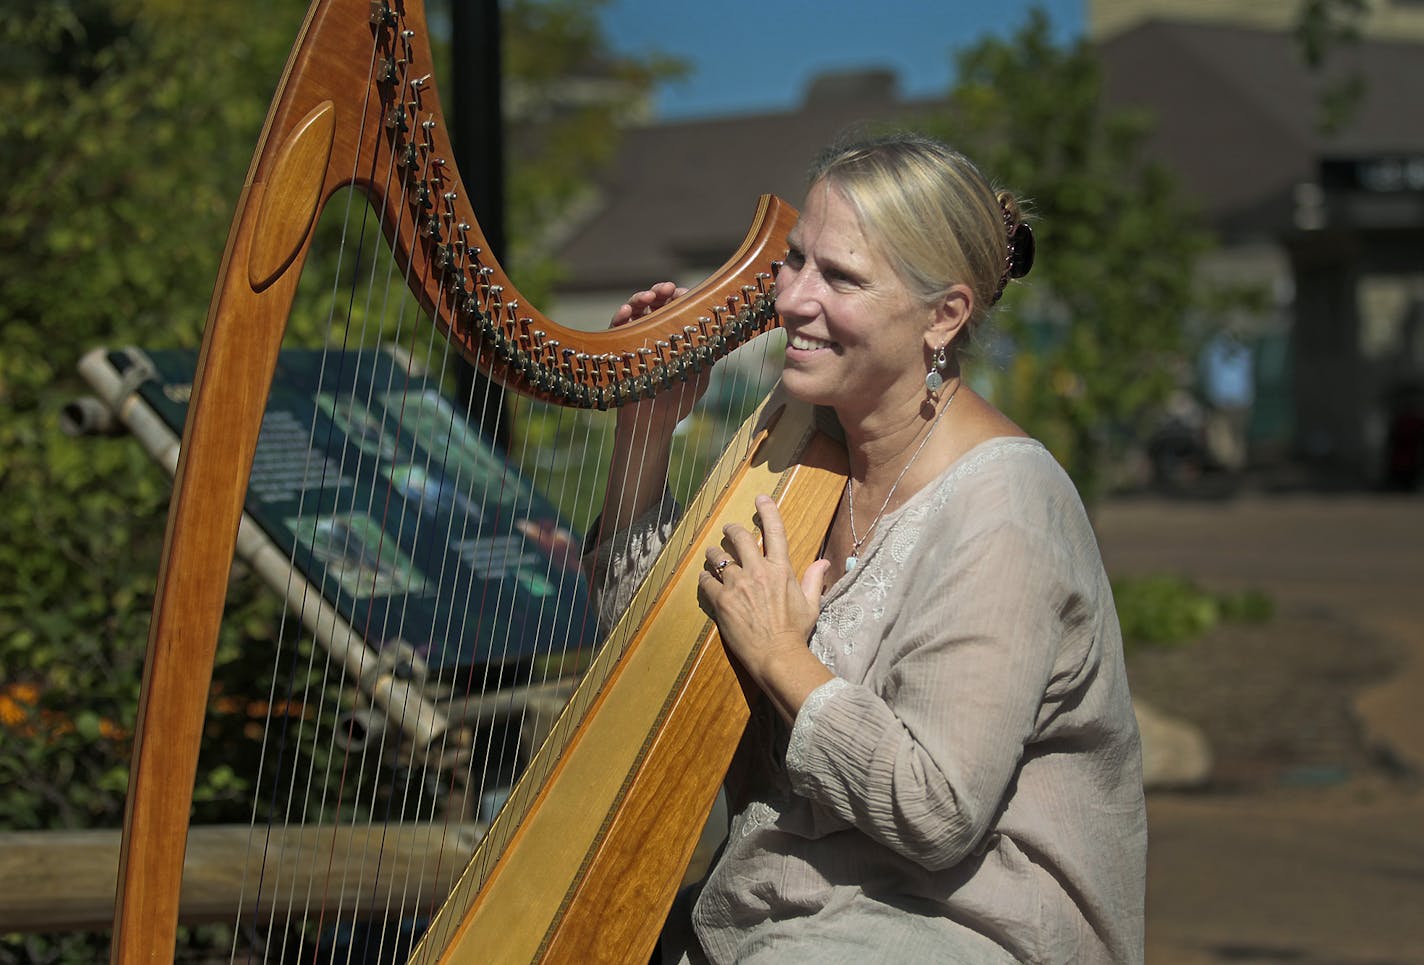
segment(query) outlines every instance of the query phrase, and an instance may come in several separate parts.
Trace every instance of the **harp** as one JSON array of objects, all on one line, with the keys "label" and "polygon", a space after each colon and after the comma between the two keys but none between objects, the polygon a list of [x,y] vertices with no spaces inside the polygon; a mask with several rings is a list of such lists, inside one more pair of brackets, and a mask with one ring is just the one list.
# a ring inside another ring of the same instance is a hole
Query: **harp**
[{"label": "harp", "polygon": [[[456,352],[519,394],[577,412],[605,410],[683,388],[722,356],[776,325],[772,271],[795,213],[775,198],[763,198],[745,242],[720,271],[669,306],[630,326],[590,334],[563,327],[525,305],[499,265],[490,259],[458,176],[434,87],[421,0],[315,0],[303,23],[250,167],[225,250],[191,390],[154,606],[136,733],[119,873],[112,955],[116,963],[172,961],[191,797],[209,697],[216,642],[247,488],[286,324],[320,213],[338,192],[351,187],[369,198],[401,279],[428,317],[438,356]],[[335,838],[374,848],[368,866],[389,871],[399,863],[386,848],[403,836],[423,836],[451,883],[437,895],[384,886],[375,913],[398,931],[417,920],[398,952],[414,961],[646,961],[748,714],[746,698],[694,596],[701,547],[716,540],[724,520],[750,521],[754,494],[772,491],[783,508],[799,567],[813,559],[845,479],[836,446],[816,431],[808,411],[784,400],[766,404],[737,432],[624,617],[600,645],[572,697],[493,819],[472,823],[480,839],[472,857],[458,846],[478,783],[468,772],[482,752],[459,722],[440,716],[398,672],[381,674],[372,692],[388,714],[408,714],[407,750],[440,777],[464,767],[459,807],[398,808],[395,822],[370,807],[299,808],[294,850],[314,852],[324,884],[283,888],[281,862],[261,849],[272,836],[254,829],[253,885],[238,912],[261,916],[267,959],[295,958],[292,915],[350,929],[366,910],[350,911],[328,893],[369,890],[363,880],[333,882]]]}]

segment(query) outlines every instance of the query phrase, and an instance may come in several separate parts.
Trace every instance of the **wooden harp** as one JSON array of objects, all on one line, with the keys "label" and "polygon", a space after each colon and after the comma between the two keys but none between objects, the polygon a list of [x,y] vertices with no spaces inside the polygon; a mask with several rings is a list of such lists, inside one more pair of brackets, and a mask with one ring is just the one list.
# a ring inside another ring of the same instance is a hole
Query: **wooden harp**
[{"label": "wooden harp", "polygon": [[[248,481],[288,317],[319,214],[336,192],[351,186],[369,198],[400,274],[448,347],[520,394],[578,410],[605,410],[679,386],[728,352],[776,324],[771,260],[781,254],[795,212],[774,198],[763,198],[746,241],[722,270],[665,309],[617,331],[577,332],[527,307],[486,247],[459,180],[434,87],[421,0],[315,0],[304,21],[255,153],[228,239],[192,387],[154,607],[135,740],[119,876],[111,959],[123,963],[173,961],[191,799],[219,629]],[[750,521],[754,494],[772,491],[783,507],[800,568],[813,559],[845,480],[838,448],[815,430],[807,410],[783,402],[763,407],[731,441],[710,482],[692,502],[664,557],[583,676],[578,689],[489,827],[447,894],[419,896],[410,910],[387,899],[385,918],[419,919],[421,938],[402,947],[413,962],[646,961],[749,711],[738,681],[694,596],[701,547],[716,541],[724,520]],[[426,813],[399,830],[423,829],[437,842],[454,838],[451,819]],[[259,908],[268,922],[291,896],[263,897],[260,885],[235,914]],[[374,814],[371,828],[345,834],[383,842],[398,830]],[[329,924],[355,920],[311,896],[304,901]],[[470,758],[471,748],[455,746],[445,758]],[[320,840],[320,826],[300,830]]]}]

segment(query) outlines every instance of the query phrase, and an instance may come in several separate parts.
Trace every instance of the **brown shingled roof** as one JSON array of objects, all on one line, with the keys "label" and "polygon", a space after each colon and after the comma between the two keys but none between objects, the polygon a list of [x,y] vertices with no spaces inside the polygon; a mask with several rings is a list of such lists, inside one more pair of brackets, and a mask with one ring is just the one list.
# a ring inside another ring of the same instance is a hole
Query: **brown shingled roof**
[{"label": "brown shingled roof", "polygon": [[[1150,22],[1110,39],[1101,47],[1106,97],[1114,106],[1146,108],[1155,115],[1156,130],[1151,143],[1151,152],[1178,173],[1187,191],[1196,196],[1219,224],[1240,229],[1242,220],[1286,205],[1296,183],[1316,180],[1320,157],[1424,151],[1424,135],[1419,98],[1424,89],[1424,44],[1368,40],[1333,50],[1326,80],[1357,72],[1365,84],[1365,96],[1349,123],[1331,138],[1319,133],[1321,77],[1307,70],[1292,36],[1263,30],[1214,25]],[[1273,232],[1284,226],[1278,223],[1261,226]]]},{"label": "brown shingled roof", "polygon": [[674,276],[691,265],[712,266],[729,257],[748,230],[759,194],[773,193],[799,207],[813,153],[845,131],[866,123],[885,122],[925,106],[886,97],[882,87],[862,97],[831,94],[811,97],[798,111],[658,124],[626,131],[620,152],[603,187],[604,206],[561,247],[560,256],[572,273],[560,287],[566,291],[635,286]]},{"label": "brown shingled roof", "polygon": [[[1149,109],[1157,119],[1149,150],[1176,172],[1215,223],[1229,235],[1277,235],[1289,227],[1294,185],[1316,179],[1321,157],[1424,152],[1424,134],[1419,99],[1424,90],[1424,44],[1367,39],[1332,52],[1329,77],[1357,70],[1366,84],[1366,96],[1349,125],[1328,140],[1318,132],[1320,78],[1305,68],[1291,36],[1254,28],[1150,21],[1110,39],[1101,47],[1106,95],[1111,106]],[[812,153],[849,128],[915,116],[943,102],[901,102],[880,76],[857,96],[842,83],[826,84],[795,111],[658,124],[629,131],[602,191],[603,205],[559,250],[570,275],[560,287],[565,292],[630,288],[716,264],[731,253],[748,228],[758,194],[771,192],[799,205]]]}]

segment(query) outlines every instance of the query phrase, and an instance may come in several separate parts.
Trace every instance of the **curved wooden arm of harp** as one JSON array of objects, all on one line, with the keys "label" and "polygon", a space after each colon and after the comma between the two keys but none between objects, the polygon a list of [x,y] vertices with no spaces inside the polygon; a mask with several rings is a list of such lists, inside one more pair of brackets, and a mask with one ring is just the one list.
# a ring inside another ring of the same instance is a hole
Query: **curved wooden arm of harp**
[{"label": "curved wooden arm of harp", "polygon": [[[674,303],[636,323],[613,331],[585,332],[563,326],[529,306],[493,257],[463,188],[433,81],[434,67],[424,46],[425,26],[420,4],[318,0],[310,12],[260,141],[229,244],[229,269],[242,267],[243,296],[282,288],[304,261],[318,210],[340,189],[354,186],[370,197],[401,270],[421,304],[466,358],[515,391],[566,406],[606,409],[649,396],[695,374],[752,337],[778,324],[773,307],[775,262],[785,251],[785,237],[796,218],[795,210],[777,197],[763,196],[744,243],[718,272]],[[332,95],[335,89],[360,92],[361,101],[344,105]]]}]

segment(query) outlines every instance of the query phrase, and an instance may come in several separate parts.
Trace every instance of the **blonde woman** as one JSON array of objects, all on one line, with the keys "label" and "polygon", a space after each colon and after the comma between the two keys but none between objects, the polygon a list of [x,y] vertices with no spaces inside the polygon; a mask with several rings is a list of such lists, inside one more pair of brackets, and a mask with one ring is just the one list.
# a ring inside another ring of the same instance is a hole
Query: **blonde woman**
[{"label": "blonde woman", "polygon": [[[819,559],[803,574],[789,568],[781,519],[769,498],[757,502],[765,545],[736,525],[707,554],[700,589],[727,647],[764,694],[727,779],[733,821],[720,857],[690,903],[692,935],[676,953],[691,962],[1135,962],[1142,958],[1146,834],[1138,739],[1109,585],[1080,498],[1052,455],[962,381],[958,351],[1004,291],[1033,262],[1032,237],[1011,194],[995,191],[966,158],[932,140],[901,136],[833,148],[819,159],[778,283],[777,306],[788,335],[783,390],[834,415],[849,455],[850,477]],[[638,475],[609,496],[609,517],[636,521],[597,549],[593,565],[600,576],[636,572],[666,533],[663,459],[675,416],[648,405],[621,418],[618,445],[632,447],[633,425],[664,428]],[[617,314],[615,325],[659,306],[678,293],[666,282],[636,295]]]}]

